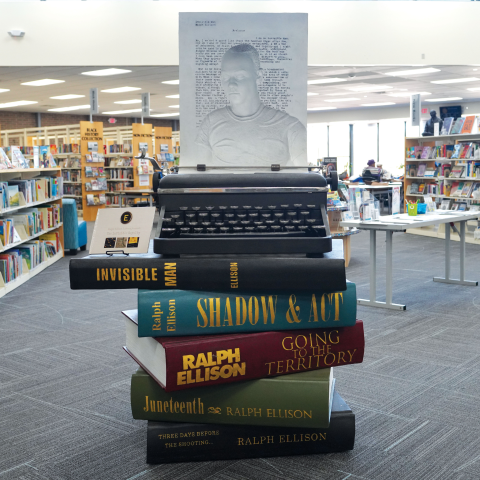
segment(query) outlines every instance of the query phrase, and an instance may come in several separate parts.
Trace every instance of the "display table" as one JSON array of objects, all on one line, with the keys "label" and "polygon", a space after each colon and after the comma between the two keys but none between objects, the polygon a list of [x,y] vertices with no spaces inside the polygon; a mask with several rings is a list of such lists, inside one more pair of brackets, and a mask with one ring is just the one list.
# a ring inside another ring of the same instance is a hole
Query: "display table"
[{"label": "display table", "polygon": [[385,182],[380,184],[372,184],[372,185],[353,183],[346,183],[346,186],[350,188],[360,188],[371,192],[373,196],[386,194],[388,201],[388,213],[391,214],[392,210],[392,205],[393,187],[398,186],[402,187],[403,186],[402,182],[393,182],[387,183]]},{"label": "display table", "polygon": [[153,190],[141,189],[129,189],[127,190],[121,190],[117,192],[115,192],[119,194],[119,204],[122,205],[122,199],[125,198],[142,198],[148,195],[149,203],[150,206],[153,206],[153,195],[154,191]]},{"label": "display table", "polygon": [[[379,220],[371,221],[350,220],[340,222],[340,226],[349,227],[355,227],[361,230],[370,230],[370,300],[358,299],[357,304],[362,305],[400,310],[405,310],[405,305],[392,303],[392,256],[393,232],[404,232],[408,229],[432,225],[460,222],[460,279],[450,279],[450,228],[445,229],[445,277],[433,277],[435,282],[448,283],[471,286],[477,286],[479,282],[465,280],[465,238],[466,222],[480,218],[480,212],[469,212],[447,211],[443,213],[437,212],[414,216],[403,214],[392,216],[382,216]],[[376,300],[376,231],[386,231],[386,302],[380,302]]]}]

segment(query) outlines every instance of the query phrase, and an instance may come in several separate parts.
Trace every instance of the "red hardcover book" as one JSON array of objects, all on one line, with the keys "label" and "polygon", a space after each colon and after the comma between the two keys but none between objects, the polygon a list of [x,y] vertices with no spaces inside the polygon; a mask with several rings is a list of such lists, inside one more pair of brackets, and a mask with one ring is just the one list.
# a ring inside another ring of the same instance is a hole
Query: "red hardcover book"
[{"label": "red hardcover book", "polygon": [[364,354],[364,337],[363,322],[359,319],[354,326],[324,329],[312,329],[227,335],[213,335],[178,337],[138,337],[138,327],[133,313],[126,319],[127,337],[125,351],[167,391],[173,391],[287,374],[362,362]]}]

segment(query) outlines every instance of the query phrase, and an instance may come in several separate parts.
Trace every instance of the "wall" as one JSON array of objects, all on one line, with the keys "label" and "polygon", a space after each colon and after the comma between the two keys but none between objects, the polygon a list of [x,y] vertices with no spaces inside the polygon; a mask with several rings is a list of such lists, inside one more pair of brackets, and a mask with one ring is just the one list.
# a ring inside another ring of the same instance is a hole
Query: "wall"
[{"label": "wall", "polygon": [[[477,30],[480,11],[480,2],[408,2],[290,1],[217,1],[77,2],[0,2],[0,66],[111,65],[178,65],[178,13],[199,11],[264,12],[309,12],[309,65],[334,64],[472,64],[478,62],[478,47],[473,36]],[[25,38],[11,38],[6,32],[13,28],[20,28],[26,31]],[[465,35],[455,34],[459,27],[470,35],[470,41],[465,41]]]}]

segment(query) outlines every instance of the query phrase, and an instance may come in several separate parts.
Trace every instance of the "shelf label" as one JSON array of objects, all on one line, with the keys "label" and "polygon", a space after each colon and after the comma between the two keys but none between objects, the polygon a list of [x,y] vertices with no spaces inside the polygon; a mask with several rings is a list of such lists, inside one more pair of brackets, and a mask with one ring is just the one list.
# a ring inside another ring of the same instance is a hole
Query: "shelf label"
[{"label": "shelf label", "polygon": [[145,115],[149,116],[150,112],[150,93],[146,92],[148,93],[144,93],[141,95],[142,103],[142,113]]},{"label": "shelf label", "polygon": [[96,88],[91,88],[90,91],[90,114],[98,114],[99,109],[98,104],[98,89]]}]

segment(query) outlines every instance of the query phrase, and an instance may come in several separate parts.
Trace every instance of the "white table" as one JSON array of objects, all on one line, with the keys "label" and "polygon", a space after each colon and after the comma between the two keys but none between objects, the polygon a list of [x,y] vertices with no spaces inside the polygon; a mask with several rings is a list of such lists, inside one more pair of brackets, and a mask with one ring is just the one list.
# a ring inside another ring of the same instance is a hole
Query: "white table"
[{"label": "white table", "polygon": [[[471,286],[478,286],[478,281],[465,280],[465,240],[466,222],[470,220],[478,220],[480,212],[470,212],[446,211],[442,213],[437,212],[414,216],[406,214],[384,216],[375,221],[367,221],[353,220],[340,222],[340,226],[353,227],[360,229],[370,230],[370,300],[358,299],[357,304],[362,305],[400,310],[405,310],[405,305],[392,303],[392,256],[393,232],[404,232],[408,229],[456,222],[460,222],[460,279],[454,279],[450,278],[450,228],[445,228],[445,277],[434,277],[432,281]],[[376,231],[386,231],[386,302],[380,302],[376,300]]]}]

